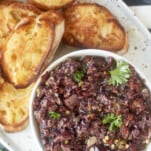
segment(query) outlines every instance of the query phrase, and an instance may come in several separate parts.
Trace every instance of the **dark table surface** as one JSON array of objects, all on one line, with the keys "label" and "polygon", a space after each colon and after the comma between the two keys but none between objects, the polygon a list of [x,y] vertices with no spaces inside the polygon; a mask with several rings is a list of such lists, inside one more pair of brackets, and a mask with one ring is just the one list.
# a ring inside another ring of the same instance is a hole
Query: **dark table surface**
[{"label": "dark table surface", "polygon": [[129,6],[134,5],[151,5],[151,0],[124,0]]},{"label": "dark table surface", "polygon": [[[151,0],[123,0],[130,6],[136,5],[134,6],[139,5],[137,6],[144,5],[151,5]],[[0,151],[7,151],[7,149],[5,149],[1,144],[0,146]]]}]

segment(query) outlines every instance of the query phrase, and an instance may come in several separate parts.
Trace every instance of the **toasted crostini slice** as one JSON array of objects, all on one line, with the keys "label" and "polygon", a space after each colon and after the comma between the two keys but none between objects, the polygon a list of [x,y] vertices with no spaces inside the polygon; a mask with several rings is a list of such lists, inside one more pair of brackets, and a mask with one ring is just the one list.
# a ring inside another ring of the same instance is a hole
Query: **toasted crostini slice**
[{"label": "toasted crostini slice", "polygon": [[65,28],[64,38],[64,42],[70,45],[75,46],[87,48],[92,48],[103,49],[115,52],[122,53],[126,52],[127,50],[128,43],[127,42],[127,33],[119,22],[111,13],[108,9],[104,7],[97,4],[83,3],[85,4],[79,4],[73,5],[70,7],[66,8],[64,13],[66,21]]},{"label": "toasted crostini slice", "polygon": [[38,16],[41,12],[40,10],[33,6],[29,4],[21,2],[9,1],[5,0],[0,2],[0,22],[1,20],[0,27],[0,49],[2,49],[2,47],[5,43],[7,37],[14,28],[18,22],[24,18],[34,16]]},{"label": "toasted crostini slice", "polygon": [[[38,76],[44,68],[48,65],[47,63],[51,61],[60,42],[62,38],[62,36],[64,32],[64,21],[63,17],[58,16],[57,20],[58,18],[61,21],[57,23],[50,19],[43,17],[43,14],[42,14],[36,18],[27,18],[23,20],[19,23],[18,24],[13,32],[8,36],[6,44],[2,52],[2,68],[5,76],[9,82],[13,84],[16,88],[24,88],[31,84]],[[48,14],[49,16],[54,15],[52,14],[56,12],[49,12]]]},{"label": "toasted crostini slice", "polygon": [[23,130],[28,124],[29,108],[29,100],[32,89],[34,84],[30,85],[28,88],[24,89],[16,89],[9,83],[5,81],[1,75],[0,76],[0,125],[5,131],[10,132],[15,132]]},{"label": "toasted crostini slice", "polygon": [[76,0],[28,0],[28,2],[38,7],[39,8],[46,10],[51,9],[61,8],[74,2]]}]

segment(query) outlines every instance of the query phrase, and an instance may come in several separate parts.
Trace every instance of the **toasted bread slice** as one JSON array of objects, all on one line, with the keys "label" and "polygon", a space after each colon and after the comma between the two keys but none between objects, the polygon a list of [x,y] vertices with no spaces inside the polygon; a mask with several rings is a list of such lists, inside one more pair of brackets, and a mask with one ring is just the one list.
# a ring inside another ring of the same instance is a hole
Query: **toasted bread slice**
[{"label": "toasted bread slice", "polygon": [[24,88],[31,84],[37,77],[42,70],[46,67],[47,63],[51,61],[60,42],[63,34],[64,32],[64,20],[62,16],[60,18],[60,16],[61,15],[56,13],[57,19],[60,19],[60,21],[56,22],[53,21],[53,18],[51,21],[49,18],[45,18],[47,15],[50,16],[56,12],[51,12],[46,15],[45,14],[45,13],[40,15],[36,19],[34,18],[30,18],[23,20],[17,25],[15,30],[8,36],[7,42],[4,48],[3,47],[2,58],[2,65],[3,71],[5,76],[8,80],[11,83],[17,88]]},{"label": "toasted bread slice", "polygon": [[29,4],[23,3],[24,2],[7,1],[1,1],[0,4],[0,22],[1,20],[0,27],[0,49],[1,49],[5,42],[5,40],[8,35],[16,25],[18,22],[24,18],[31,16],[38,16],[41,12],[40,10]]},{"label": "toasted bread slice", "polygon": [[86,3],[82,4],[79,4],[73,5],[65,10],[65,17],[66,21],[64,37],[64,42],[70,45],[75,46],[87,48],[92,48],[103,49],[115,52],[126,52],[127,50],[127,35],[124,29],[113,15],[104,7],[97,4],[93,4]]},{"label": "toasted bread slice", "polygon": [[30,3],[38,7],[39,8],[46,10],[50,9],[54,9],[63,7],[70,4],[74,2],[76,0],[28,0],[29,2]]},{"label": "toasted bread slice", "polygon": [[33,85],[32,85],[25,89],[15,89],[12,85],[8,83],[3,79],[1,75],[0,76],[0,125],[5,131],[10,132],[14,132],[22,130],[26,127],[28,123],[29,109],[29,100]]}]

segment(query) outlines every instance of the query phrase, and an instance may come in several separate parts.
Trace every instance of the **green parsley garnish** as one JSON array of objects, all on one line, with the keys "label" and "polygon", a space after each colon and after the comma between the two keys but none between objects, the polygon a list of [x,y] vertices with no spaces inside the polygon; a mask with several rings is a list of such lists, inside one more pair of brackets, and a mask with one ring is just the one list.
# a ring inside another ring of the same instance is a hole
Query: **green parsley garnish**
[{"label": "green parsley garnish", "polygon": [[86,73],[86,69],[87,65],[85,64],[82,65],[82,70],[84,73],[85,75]]},{"label": "green parsley garnish", "polygon": [[54,119],[60,119],[61,118],[61,114],[57,112],[51,111],[49,111],[48,114],[48,116]]},{"label": "green parsley garnish", "polygon": [[103,124],[105,125],[106,124],[110,124],[109,129],[110,131],[114,131],[121,127],[122,125],[122,116],[120,115],[116,116],[112,113],[107,115],[106,115],[103,120]]},{"label": "green parsley garnish", "polygon": [[82,64],[82,69],[80,70],[76,70],[73,76],[75,76],[73,78],[75,79],[73,80],[79,83],[82,81],[86,73],[86,64]]},{"label": "green parsley garnish", "polygon": [[128,80],[130,77],[131,72],[129,66],[129,64],[124,61],[120,60],[118,61],[117,62],[117,67],[113,70],[110,71],[111,77],[108,82],[109,84],[118,85],[116,86],[123,84],[125,84]]},{"label": "green parsley garnish", "polygon": [[58,148],[60,149],[57,151],[63,151],[62,148]]},{"label": "green parsley garnish", "polygon": [[74,80],[79,83],[80,82],[81,82],[84,77],[84,72],[79,70],[77,70],[74,74]]}]

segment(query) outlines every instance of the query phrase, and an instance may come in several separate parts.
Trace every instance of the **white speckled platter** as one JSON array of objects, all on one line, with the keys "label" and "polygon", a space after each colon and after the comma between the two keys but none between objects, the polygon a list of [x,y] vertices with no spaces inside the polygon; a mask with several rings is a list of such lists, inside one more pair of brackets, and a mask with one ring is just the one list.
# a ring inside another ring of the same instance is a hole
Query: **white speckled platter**
[{"label": "white speckled platter", "polygon": [[[98,3],[105,6],[106,7],[114,14],[125,28],[128,33],[129,41],[129,49],[127,53],[122,56],[126,57],[129,60],[138,68],[144,73],[151,83],[151,35],[138,19],[136,17],[122,1],[123,0],[80,0],[78,1],[85,2],[93,2]],[[10,134],[11,133],[6,133],[2,130],[0,128],[0,142],[5,146],[11,151],[38,151],[38,150],[34,141],[31,135],[31,131],[29,126],[23,131],[18,133],[14,133]],[[58,50],[55,58],[57,58],[67,53],[78,49],[79,48],[73,48],[62,44]],[[151,151],[151,147],[149,147],[147,151]]]}]

